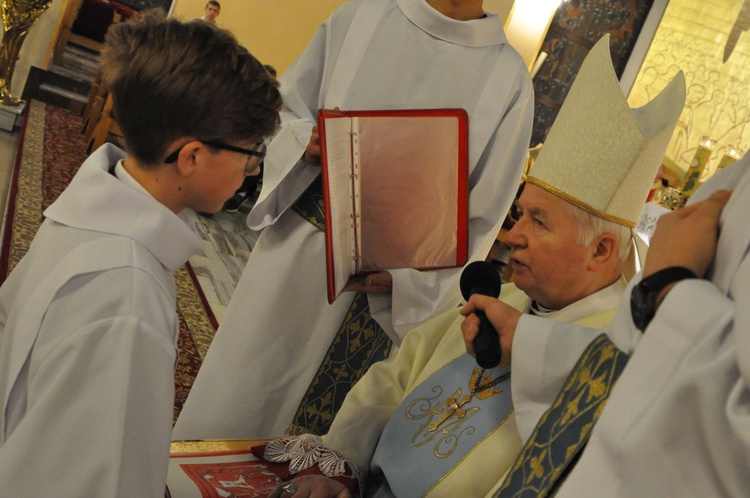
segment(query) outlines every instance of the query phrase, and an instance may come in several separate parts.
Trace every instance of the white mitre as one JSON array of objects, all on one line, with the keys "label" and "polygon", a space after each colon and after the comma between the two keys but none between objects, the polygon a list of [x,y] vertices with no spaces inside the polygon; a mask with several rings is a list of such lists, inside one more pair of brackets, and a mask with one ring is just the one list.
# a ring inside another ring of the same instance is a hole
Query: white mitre
[{"label": "white mitre", "polygon": [[613,67],[609,46],[609,34],[599,40],[586,57],[542,148],[529,174],[528,181],[599,217],[630,227],[635,227],[685,102],[685,80],[681,70],[658,96],[642,107],[631,110],[623,94]]}]

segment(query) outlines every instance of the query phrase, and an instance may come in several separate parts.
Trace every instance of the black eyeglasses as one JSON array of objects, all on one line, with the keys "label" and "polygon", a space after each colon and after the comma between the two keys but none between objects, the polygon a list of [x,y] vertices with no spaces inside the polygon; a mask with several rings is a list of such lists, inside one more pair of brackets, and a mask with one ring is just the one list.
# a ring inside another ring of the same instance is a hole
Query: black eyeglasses
[{"label": "black eyeglasses", "polygon": [[[206,145],[218,149],[241,153],[247,155],[248,159],[245,168],[245,174],[252,174],[259,166],[263,160],[266,154],[266,145],[262,142],[258,142],[252,150],[214,141],[202,140],[197,140]],[[173,163],[177,161],[179,153],[186,144],[185,144],[167,156],[164,160],[165,163]]]}]

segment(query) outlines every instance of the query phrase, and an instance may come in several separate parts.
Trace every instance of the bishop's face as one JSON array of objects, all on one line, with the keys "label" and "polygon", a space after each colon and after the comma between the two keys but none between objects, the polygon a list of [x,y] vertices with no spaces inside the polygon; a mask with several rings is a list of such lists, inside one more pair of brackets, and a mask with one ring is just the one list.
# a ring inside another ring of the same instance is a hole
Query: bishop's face
[{"label": "bishop's face", "polygon": [[567,202],[535,185],[527,184],[518,202],[518,210],[520,217],[513,228],[506,234],[505,241],[511,246],[510,264],[513,271],[512,282],[530,297],[545,307],[552,309],[560,309],[586,296],[585,286],[589,278],[588,262],[594,250],[589,246],[580,246],[577,242],[577,227],[568,207]]}]

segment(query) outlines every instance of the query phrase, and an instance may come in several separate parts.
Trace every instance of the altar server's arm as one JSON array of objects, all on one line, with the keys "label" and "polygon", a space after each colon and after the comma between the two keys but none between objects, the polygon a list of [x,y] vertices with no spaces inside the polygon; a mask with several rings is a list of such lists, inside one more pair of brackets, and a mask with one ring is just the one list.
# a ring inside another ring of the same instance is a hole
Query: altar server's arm
[{"label": "altar server's arm", "polygon": [[309,165],[303,157],[317,119],[317,111],[323,104],[323,97],[329,84],[325,70],[335,63],[335,58],[354,11],[352,8],[341,8],[320,26],[299,58],[279,78],[284,105],[280,114],[281,127],[269,145],[264,163],[263,186],[258,199],[248,217],[248,225],[257,230],[274,223],[298,198],[321,172],[319,164]]}]

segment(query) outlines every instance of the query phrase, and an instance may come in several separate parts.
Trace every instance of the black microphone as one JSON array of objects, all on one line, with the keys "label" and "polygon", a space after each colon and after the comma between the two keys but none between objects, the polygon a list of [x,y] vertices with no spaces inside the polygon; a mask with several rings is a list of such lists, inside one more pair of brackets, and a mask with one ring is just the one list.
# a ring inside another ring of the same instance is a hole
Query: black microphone
[{"label": "black microphone", "polygon": [[[472,294],[486,295],[497,298],[500,292],[501,280],[498,271],[489,263],[482,261],[475,261],[467,266],[463,271],[460,280],[460,286],[463,297],[468,301]],[[493,368],[499,364],[501,357],[501,352],[498,334],[483,311],[476,310],[475,313],[480,320],[479,331],[473,342],[477,364],[483,368]]]}]

